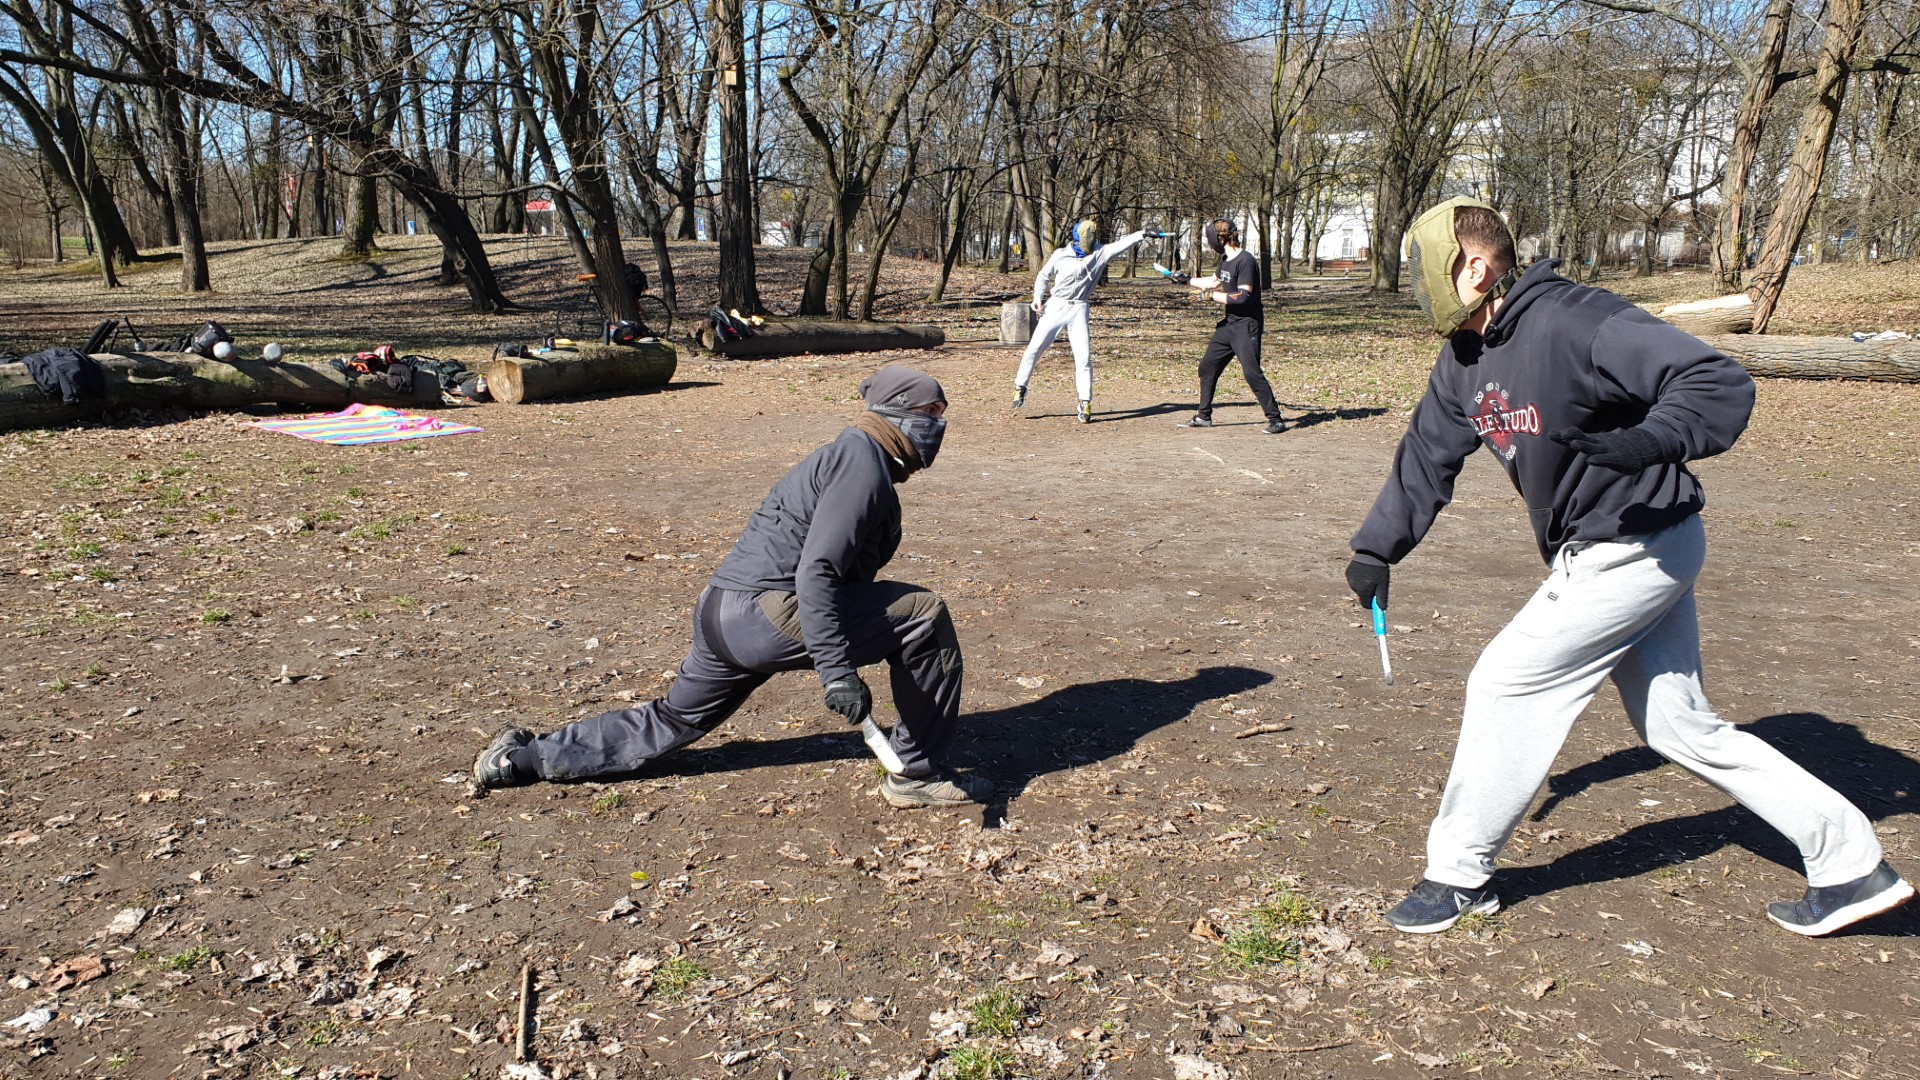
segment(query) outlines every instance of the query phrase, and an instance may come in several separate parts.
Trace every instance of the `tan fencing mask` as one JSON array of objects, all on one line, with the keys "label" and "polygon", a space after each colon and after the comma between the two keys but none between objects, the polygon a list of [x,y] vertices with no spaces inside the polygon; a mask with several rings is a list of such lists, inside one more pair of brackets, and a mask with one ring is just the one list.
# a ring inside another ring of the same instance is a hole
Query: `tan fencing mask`
[{"label": "tan fencing mask", "polygon": [[1469,197],[1456,197],[1431,208],[1416,219],[1407,233],[1408,262],[1407,270],[1412,279],[1416,299],[1437,335],[1450,336],[1481,307],[1506,293],[1520,276],[1517,266],[1508,270],[1489,290],[1470,305],[1462,303],[1454,286],[1454,265],[1462,250],[1454,229],[1454,211],[1467,205],[1498,212],[1488,203]]}]

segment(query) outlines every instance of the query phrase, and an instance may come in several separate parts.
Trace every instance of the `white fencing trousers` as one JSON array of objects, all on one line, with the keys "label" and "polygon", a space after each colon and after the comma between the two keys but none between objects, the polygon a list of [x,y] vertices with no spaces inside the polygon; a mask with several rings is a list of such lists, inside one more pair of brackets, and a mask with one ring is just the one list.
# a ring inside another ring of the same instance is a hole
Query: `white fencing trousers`
[{"label": "white fencing trousers", "polygon": [[1715,715],[1701,686],[1699,636],[1693,584],[1706,555],[1704,529],[1697,515],[1654,534],[1568,546],[1560,552],[1545,583],[1482,653],[1468,680],[1461,733],[1447,784],[1428,838],[1426,878],[1460,888],[1478,888],[1491,877],[1497,857],[1544,782],[1573,723],[1611,675],[1634,727],[1649,747],[1704,779],[1758,815],[1799,847],[1811,886],[1837,885],[1871,873],[1883,856],[1869,820],[1845,798],[1757,737]]},{"label": "white fencing trousers", "polygon": [[1052,345],[1062,330],[1066,331],[1075,358],[1077,398],[1082,401],[1091,401],[1093,379],[1089,331],[1089,303],[1049,299],[1040,316],[1022,358],[1015,381],[1017,387],[1027,387],[1040,354]]}]

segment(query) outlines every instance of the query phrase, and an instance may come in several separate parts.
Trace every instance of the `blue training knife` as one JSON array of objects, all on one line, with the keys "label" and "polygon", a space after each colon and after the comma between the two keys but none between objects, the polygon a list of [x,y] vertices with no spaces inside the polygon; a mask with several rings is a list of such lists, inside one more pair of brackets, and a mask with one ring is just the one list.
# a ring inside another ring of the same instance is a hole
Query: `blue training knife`
[{"label": "blue training knife", "polygon": [[1372,603],[1373,626],[1379,648],[1385,683],[1393,686],[1394,679],[1389,656],[1386,637],[1386,627],[1383,611],[1376,598]]}]

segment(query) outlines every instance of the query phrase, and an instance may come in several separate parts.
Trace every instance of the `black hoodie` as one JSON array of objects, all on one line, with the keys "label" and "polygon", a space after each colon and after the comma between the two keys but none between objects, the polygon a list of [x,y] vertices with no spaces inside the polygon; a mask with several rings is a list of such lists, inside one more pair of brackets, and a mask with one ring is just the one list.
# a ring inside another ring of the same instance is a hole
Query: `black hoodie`
[{"label": "black hoodie", "polygon": [[[1704,343],[1607,291],[1577,285],[1554,272],[1557,259],[1532,265],[1507,296],[1485,336],[1457,331],[1443,347],[1396,454],[1393,470],[1350,546],[1363,561],[1395,564],[1417,545],[1452,495],[1453,484],[1467,456],[1483,442],[1494,452],[1525,502],[1541,554],[1548,562],[1568,542],[1606,540],[1655,532],[1698,512],[1704,505],[1703,489],[1682,462],[1725,452],[1745,428],[1755,400],[1755,384],[1740,365]],[[1569,427],[1594,432],[1638,426],[1658,440],[1662,462],[1634,475],[1599,467],[1547,436]]]}]

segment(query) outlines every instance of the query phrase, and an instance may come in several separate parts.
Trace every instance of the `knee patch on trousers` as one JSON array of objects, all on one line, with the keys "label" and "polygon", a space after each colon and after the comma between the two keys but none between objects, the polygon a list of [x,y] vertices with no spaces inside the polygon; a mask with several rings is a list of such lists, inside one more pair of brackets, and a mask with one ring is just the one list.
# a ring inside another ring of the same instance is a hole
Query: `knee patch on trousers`
[{"label": "knee patch on trousers", "polygon": [[887,606],[889,618],[899,621],[920,623],[930,626],[942,673],[950,673],[959,668],[962,661],[957,634],[949,611],[943,600],[930,590],[915,588],[902,594]]}]

